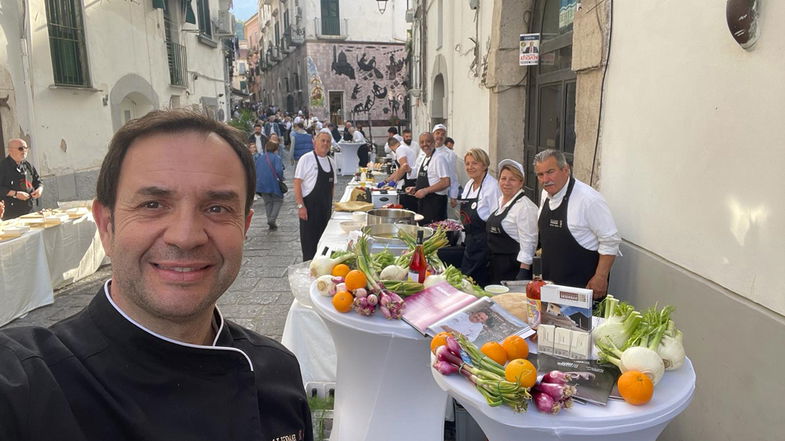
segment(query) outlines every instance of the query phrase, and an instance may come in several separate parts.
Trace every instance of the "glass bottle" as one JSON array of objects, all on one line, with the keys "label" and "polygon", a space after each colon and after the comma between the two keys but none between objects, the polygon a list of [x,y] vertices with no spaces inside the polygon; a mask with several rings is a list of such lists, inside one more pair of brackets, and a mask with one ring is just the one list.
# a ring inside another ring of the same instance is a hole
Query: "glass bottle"
[{"label": "glass bottle", "polygon": [[534,328],[539,325],[541,318],[541,287],[547,283],[542,279],[541,258],[538,256],[534,256],[532,266],[532,280],[526,285],[527,307],[527,316],[529,325]]},{"label": "glass bottle", "polygon": [[427,268],[427,263],[423,249],[423,231],[418,229],[417,236],[417,243],[409,266],[408,279],[415,282],[423,283],[425,279]]}]

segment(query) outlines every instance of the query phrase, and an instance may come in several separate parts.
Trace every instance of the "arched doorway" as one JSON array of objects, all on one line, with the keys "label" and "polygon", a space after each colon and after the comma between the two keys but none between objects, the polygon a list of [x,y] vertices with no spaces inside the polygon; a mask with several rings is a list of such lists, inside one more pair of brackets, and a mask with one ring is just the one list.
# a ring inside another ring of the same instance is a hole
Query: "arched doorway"
[{"label": "arched doorway", "polygon": [[577,0],[539,0],[536,5],[530,32],[541,34],[540,55],[540,65],[530,66],[525,117],[524,161],[526,169],[525,191],[527,196],[536,202],[540,202],[536,176],[533,169],[532,161],[538,152],[548,149],[556,149],[564,152],[569,163],[572,164],[575,145],[575,120],[576,74],[572,69],[573,14]]},{"label": "arched doorway", "polygon": [[132,119],[135,119],[143,116],[154,109],[153,104],[143,95],[137,92],[131,92],[123,98],[118,106],[120,119],[123,125]]},{"label": "arched doorway", "polygon": [[435,75],[432,89],[433,91],[431,103],[431,125],[433,125],[446,122],[446,108],[447,108],[445,96],[445,83],[442,73]]}]

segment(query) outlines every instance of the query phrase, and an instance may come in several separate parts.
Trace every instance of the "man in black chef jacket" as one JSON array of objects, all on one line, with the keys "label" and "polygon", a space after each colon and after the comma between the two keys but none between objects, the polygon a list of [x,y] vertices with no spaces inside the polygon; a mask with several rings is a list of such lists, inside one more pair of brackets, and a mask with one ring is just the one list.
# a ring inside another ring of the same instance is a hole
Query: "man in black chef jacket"
[{"label": "man in black chef jacket", "polygon": [[562,152],[550,149],[536,154],[534,161],[535,172],[542,189],[542,193],[538,219],[539,239],[542,250],[542,262],[543,278],[558,284],[592,289],[595,300],[603,298],[606,294],[611,267],[618,252],[621,239],[609,208],[601,194],[588,185],[572,177],[570,169]]},{"label": "man in black chef jacket", "polygon": [[205,116],[183,110],[155,111],[122,127],[113,137],[99,175],[93,213],[106,254],[112,257],[112,276],[83,311],[48,328],[13,328],[0,332],[0,439],[25,441],[64,440],[74,441],[101,440],[312,440],[311,419],[296,358],[279,343],[225,320],[215,303],[236,278],[242,261],[243,242],[251,222],[255,180],[254,163],[241,132]]},{"label": "man in black chef jacket", "polygon": [[15,138],[10,140],[7,145],[8,156],[0,162],[0,194],[5,205],[5,212],[2,216],[3,220],[13,219],[29,213],[33,210],[33,201],[41,197],[43,191],[43,187],[38,173],[34,166],[27,161],[29,147],[24,139]]}]

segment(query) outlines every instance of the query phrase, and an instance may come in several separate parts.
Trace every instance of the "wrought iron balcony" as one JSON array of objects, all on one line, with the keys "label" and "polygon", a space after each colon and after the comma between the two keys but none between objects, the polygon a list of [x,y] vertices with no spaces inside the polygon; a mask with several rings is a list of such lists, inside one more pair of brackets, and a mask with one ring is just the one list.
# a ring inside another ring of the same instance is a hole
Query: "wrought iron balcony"
[{"label": "wrought iron balcony", "polygon": [[170,85],[187,87],[187,68],[186,47],[183,45],[169,41],[166,41],[170,80]]}]

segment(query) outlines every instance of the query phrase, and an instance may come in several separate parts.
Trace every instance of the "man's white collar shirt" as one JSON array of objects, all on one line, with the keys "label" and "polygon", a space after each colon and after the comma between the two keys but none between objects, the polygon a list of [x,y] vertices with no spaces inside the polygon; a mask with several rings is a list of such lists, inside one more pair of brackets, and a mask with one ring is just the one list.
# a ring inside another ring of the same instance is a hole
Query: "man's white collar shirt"
[{"label": "man's white collar shirt", "polygon": [[[528,197],[524,196],[513,205],[505,218],[503,218],[501,224],[504,231],[513,239],[519,243],[520,249],[517,258],[518,262],[527,264],[531,264],[533,260],[533,256],[538,242],[537,207]],[[521,190],[516,194],[506,204],[502,205],[503,195],[499,197],[498,202],[499,207],[495,213],[502,213],[523,190]]]},{"label": "man's white collar shirt", "polygon": [[[437,183],[440,179],[445,177],[450,178],[448,158],[446,154],[434,151],[429,162],[427,171],[428,185],[431,186]],[[428,158],[422,151],[417,159],[415,170],[418,174],[422,165]],[[434,193],[440,195],[447,195],[449,191],[449,187]]]},{"label": "man's white collar shirt", "polygon": [[416,179],[417,175],[417,170],[413,167],[415,167],[417,161],[417,157],[411,148],[402,143],[401,143],[393,153],[393,157],[396,161],[400,157],[406,157],[407,164],[409,165],[410,169],[405,176],[406,179]]},{"label": "man's white collar shirt", "polygon": [[308,196],[311,193],[315,186],[319,170],[316,159],[317,157],[322,170],[329,172],[331,168],[334,176],[334,182],[337,182],[337,171],[334,162],[329,156],[321,157],[317,155],[312,151],[303,155],[298,161],[295,171],[294,178],[298,179],[302,179],[302,197]]},{"label": "man's white collar shirt", "polygon": [[451,179],[449,191],[449,197],[454,199],[459,196],[459,186],[457,178],[457,154],[453,150],[443,145],[436,148],[436,152],[440,152],[445,155],[448,159],[450,174],[450,179]]},{"label": "man's white collar shirt", "polygon": [[[596,251],[603,255],[620,255],[619,250],[621,238],[610,210],[603,196],[590,186],[576,179],[568,204],[567,215],[567,223],[569,231],[580,245],[589,250]],[[566,194],[569,182],[548,201],[550,210],[556,210],[561,204]],[[540,214],[548,194],[543,190],[541,194],[541,203],[539,209]]]}]

